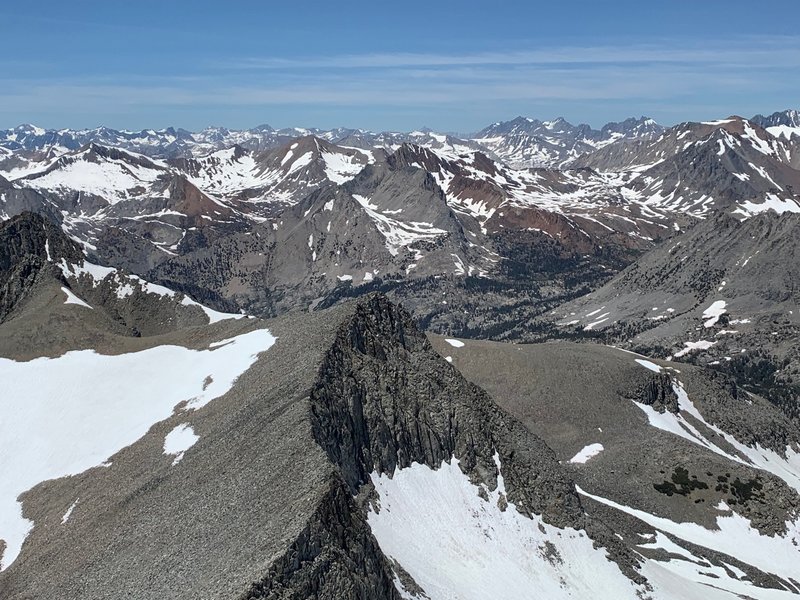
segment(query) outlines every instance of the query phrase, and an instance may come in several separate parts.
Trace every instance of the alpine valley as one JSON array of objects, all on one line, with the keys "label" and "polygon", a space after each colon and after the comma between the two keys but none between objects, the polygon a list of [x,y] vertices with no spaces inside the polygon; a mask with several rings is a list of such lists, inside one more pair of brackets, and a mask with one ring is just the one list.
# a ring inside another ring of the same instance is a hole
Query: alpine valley
[{"label": "alpine valley", "polygon": [[0,599],[405,599],[800,599],[800,112],[789,111],[663,126],[644,116],[594,127],[520,117],[468,134],[256,127],[248,130],[50,130],[24,124],[0,133]]}]

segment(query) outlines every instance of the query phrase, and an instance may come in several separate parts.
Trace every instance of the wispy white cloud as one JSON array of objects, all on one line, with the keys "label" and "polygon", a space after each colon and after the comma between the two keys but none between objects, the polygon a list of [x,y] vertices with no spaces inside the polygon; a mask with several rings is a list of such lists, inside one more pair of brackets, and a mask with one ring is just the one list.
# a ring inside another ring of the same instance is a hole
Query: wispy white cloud
[{"label": "wispy white cloud", "polygon": [[460,105],[483,101],[532,100],[663,100],[688,95],[705,93],[716,95],[749,91],[755,84],[765,93],[773,89],[796,85],[788,78],[775,78],[773,72],[722,69],[711,72],[670,64],[654,68],[648,65],[610,65],[567,68],[538,67],[527,65],[502,70],[459,67],[433,73],[423,69],[398,69],[387,72],[369,72],[355,77],[347,73],[328,73],[307,77],[292,75],[288,77],[208,77],[141,79],[134,81],[95,79],[0,81],[2,103],[7,111],[10,107],[85,106],[113,103],[120,106],[209,105],[251,106],[296,103],[311,105],[341,104],[362,106],[376,104],[396,106],[446,104]]},{"label": "wispy white cloud", "polygon": [[414,67],[447,67],[463,65],[484,66],[512,66],[516,65],[678,63],[701,64],[795,66],[800,65],[800,37],[790,36],[768,37],[755,36],[730,39],[709,39],[700,44],[696,41],[662,40],[644,44],[627,44],[555,47],[546,49],[448,54],[418,53],[372,53],[290,58],[276,57],[248,57],[215,63],[219,67],[239,69],[287,70],[298,69],[358,69],[377,68],[388,69]]},{"label": "wispy white cloud", "polygon": [[[0,116],[32,114],[132,115],[146,112],[175,114],[181,110],[214,113],[248,109],[257,110],[289,106],[325,109],[361,107],[376,112],[412,110],[430,114],[485,113],[487,122],[503,115],[527,111],[528,106],[547,112],[533,116],[556,116],[564,105],[589,113],[600,104],[614,111],[615,118],[647,112],[684,118],[708,116],[708,111],[723,106],[749,107],[759,102],[756,112],[785,107],[769,104],[772,98],[798,98],[800,86],[793,74],[800,65],[800,37],[714,39],[700,46],[662,40],[648,44],[581,47],[573,46],[541,50],[455,54],[366,54],[286,59],[252,58],[206,66],[193,76],[157,77],[122,75],[97,78],[52,78],[0,79]],[[689,113],[690,107],[703,107],[707,110]]]}]

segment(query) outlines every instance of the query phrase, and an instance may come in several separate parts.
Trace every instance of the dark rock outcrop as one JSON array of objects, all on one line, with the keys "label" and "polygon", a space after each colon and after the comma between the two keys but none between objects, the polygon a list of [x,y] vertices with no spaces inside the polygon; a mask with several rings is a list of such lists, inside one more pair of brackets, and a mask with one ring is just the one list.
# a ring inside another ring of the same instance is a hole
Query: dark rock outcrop
[{"label": "dark rock outcrop", "polygon": [[23,258],[34,256],[44,260],[50,259],[57,262],[64,257],[70,262],[79,262],[83,261],[83,255],[78,245],[67,237],[55,223],[35,213],[25,212],[4,222],[0,223],[0,276],[9,271],[19,264]]},{"label": "dark rock outcrop", "polygon": [[569,478],[559,467],[552,452],[544,443],[496,406],[486,392],[468,382],[432,349],[427,339],[414,325],[409,314],[391,303],[383,295],[373,295],[356,306],[354,317],[339,330],[336,340],[324,359],[311,399],[313,436],[340,470],[353,493],[369,481],[370,472],[391,473],[414,462],[436,468],[453,457],[459,458],[461,468],[476,482],[484,482],[492,489],[496,486],[497,468],[493,457],[497,452],[508,488],[509,499],[523,512],[540,514],[558,526],[580,526],[582,515],[580,501]]},{"label": "dark rock outcrop", "polygon": [[380,599],[395,600],[401,598],[393,582],[392,566],[381,551],[366,521],[356,505],[347,487],[338,477],[331,481],[329,491],[300,535],[283,556],[272,563],[265,578],[241,596],[239,600],[307,599],[376,600]]},{"label": "dark rock outcrop", "polygon": [[678,398],[673,388],[673,382],[670,375],[661,373],[663,374],[654,374],[652,378],[644,384],[640,386],[632,393],[627,395],[632,399],[638,402],[652,407],[657,411],[661,413],[666,411],[676,414],[679,412]]},{"label": "dark rock outcrop", "polygon": [[52,263],[64,259],[69,261],[82,263],[83,255],[79,247],[63,233],[58,225],[35,213],[26,212],[0,224],[0,322],[6,319],[23,299],[27,297],[40,278],[40,273],[45,269],[51,277],[60,277],[60,273]]}]

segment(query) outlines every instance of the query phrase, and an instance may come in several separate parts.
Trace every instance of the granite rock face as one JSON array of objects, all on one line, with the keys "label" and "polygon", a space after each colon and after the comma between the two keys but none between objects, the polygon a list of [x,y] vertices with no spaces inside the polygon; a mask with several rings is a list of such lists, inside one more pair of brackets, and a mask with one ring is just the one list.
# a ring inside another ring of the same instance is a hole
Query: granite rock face
[{"label": "granite rock face", "polygon": [[493,457],[498,454],[509,490],[509,499],[523,512],[540,514],[558,526],[581,526],[583,516],[579,499],[570,480],[559,467],[552,452],[542,441],[497,407],[485,391],[468,382],[433,350],[424,334],[415,327],[408,313],[394,305],[381,295],[374,295],[357,305],[353,319],[339,330],[336,340],[324,358],[319,377],[311,394],[312,425],[315,438],[339,469],[353,493],[367,483],[372,472],[391,474],[416,462],[435,468],[454,457],[459,459],[461,467],[474,481],[496,488],[497,468]]},{"label": "granite rock face", "polygon": [[38,214],[26,212],[0,224],[0,323],[14,311],[16,306],[34,291],[43,271],[49,276],[57,278],[61,275],[52,262],[64,259],[71,261],[83,261],[83,255],[78,246],[63,234],[58,226]]},{"label": "granite rock face", "polygon": [[662,413],[668,411],[674,414],[679,412],[678,398],[673,388],[673,381],[669,374],[659,373],[652,376],[647,382],[640,384],[630,395],[631,398],[647,406],[651,406],[657,411]]},{"label": "granite rock face", "polygon": [[301,533],[284,555],[273,562],[263,580],[253,584],[249,590],[240,596],[240,600],[272,600],[317,598],[321,599],[386,600],[399,600],[400,596],[393,582],[393,568],[381,551],[362,513],[356,505],[348,487],[337,477],[331,480],[330,489]]},{"label": "granite rock face", "polygon": [[57,225],[50,220],[35,213],[25,212],[0,224],[0,273],[6,273],[24,259],[34,256],[42,260],[52,260],[57,262],[63,258],[71,262],[83,261],[83,255],[78,245],[65,236]]}]

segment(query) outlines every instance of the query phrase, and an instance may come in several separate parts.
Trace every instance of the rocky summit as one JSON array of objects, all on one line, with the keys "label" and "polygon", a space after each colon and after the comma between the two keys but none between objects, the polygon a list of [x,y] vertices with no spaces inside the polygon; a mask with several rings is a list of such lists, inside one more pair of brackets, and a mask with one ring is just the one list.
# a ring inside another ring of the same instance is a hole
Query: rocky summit
[{"label": "rocky summit", "polygon": [[789,599],[800,595],[800,118],[791,110],[748,119],[737,115],[664,127],[644,116],[599,126],[520,117],[469,134],[257,127],[250,129],[46,129],[24,124],[0,134],[0,599],[405,599]]}]

